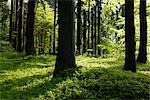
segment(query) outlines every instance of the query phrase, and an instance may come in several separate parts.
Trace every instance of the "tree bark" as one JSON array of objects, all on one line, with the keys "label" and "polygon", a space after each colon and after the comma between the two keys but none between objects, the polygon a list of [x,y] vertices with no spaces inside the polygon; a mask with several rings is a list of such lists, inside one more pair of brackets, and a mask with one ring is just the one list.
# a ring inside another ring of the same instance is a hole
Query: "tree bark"
[{"label": "tree bark", "polygon": [[88,31],[87,35],[88,33],[87,38],[87,44],[88,48],[87,46],[88,50],[90,47],[90,7],[91,3],[90,5],[90,0],[88,2]]},{"label": "tree bark", "polygon": [[81,17],[81,0],[78,0],[77,7],[77,50],[80,55],[81,53],[81,22],[82,24]]},{"label": "tree bark", "polygon": [[140,42],[139,53],[137,59],[138,62],[142,63],[146,63],[147,59],[147,26],[146,11],[146,0],[140,0]]},{"label": "tree bark", "polygon": [[18,2],[19,4],[18,0],[16,0],[15,3],[15,15],[16,13],[15,18],[15,31],[17,31],[18,23]]},{"label": "tree bark", "polygon": [[56,7],[57,3],[56,0],[54,0],[54,29],[53,42],[53,53],[55,56],[56,52],[55,46],[56,34]]},{"label": "tree bark", "polygon": [[9,42],[11,43],[12,42],[12,38],[13,26],[13,7],[14,9],[13,4],[13,0],[11,0],[11,7],[10,16],[10,20],[9,29],[10,27],[9,32]]},{"label": "tree bark", "polygon": [[35,11],[34,13],[35,5],[35,0],[29,0],[28,3],[28,10],[27,19],[26,34],[26,42],[25,51],[27,55],[30,55],[35,54],[34,43],[34,33],[33,35],[34,29],[34,21]]},{"label": "tree bark", "polygon": [[98,6],[95,6],[94,9],[94,36],[93,41],[94,41],[93,45],[94,45],[93,49],[93,53],[96,57],[96,52],[97,50],[96,51],[97,41],[97,33],[96,35],[97,31],[97,18],[96,20],[97,16],[96,18],[97,11],[96,7]]},{"label": "tree bark", "polygon": [[[101,15],[102,2],[101,0],[98,2],[98,41],[97,39],[99,46],[100,44],[100,37],[101,29],[100,24],[101,18],[100,14]],[[101,55],[101,52],[99,47],[98,50],[98,55]]]},{"label": "tree bark", "polygon": [[136,68],[135,55],[135,48],[136,44],[135,39],[135,34],[134,19],[134,0],[125,0],[125,61],[124,70],[131,70],[132,72],[136,72]]},{"label": "tree bark", "polygon": [[56,76],[62,71],[67,68],[71,68],[75,67],[75,51],[74,34],[74,1],[72,0],[58,0],[58,20],[59,28],[58,33],[59,31],[58,40],[58,52],[56,60],[55,68],[54,73],[53,75]]},{"label": "tree bark", "polygon": [[85,9],[83,12],[83,17],[84,15],[83,20],[84,18],[83,24],[83,28],[84,26],[83,31],[83,53],[87,52],[86,51],[86,44],[87,46],[86,41],[86,32],[87,28],[86,24],[87,20],[86,15],[87,15]]},{"label": "tree bark", "polygon": [[20,0],[19,12],[19,16],[18,29],[18,44],[17,51],[22,52],[23,52],[23,40],[24,42],[23,37],[23,0]]},{"label": "tree bark", "polygon": [[93,10],[95,9],[91,8],[91,46],[92,52],[91,52],[93,56],[94,51],[93,53],[93,51],[94,47],[93,49],[94,45],[94,39],[93,41],[94,35],[94,16],[93,15],[94,11]]}]

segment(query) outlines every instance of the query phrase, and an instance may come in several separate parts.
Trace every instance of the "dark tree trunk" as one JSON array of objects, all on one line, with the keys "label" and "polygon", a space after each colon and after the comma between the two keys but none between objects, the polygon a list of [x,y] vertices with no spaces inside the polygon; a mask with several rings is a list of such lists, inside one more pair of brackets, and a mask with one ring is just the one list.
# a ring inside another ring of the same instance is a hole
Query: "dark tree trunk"
[{"label": "dark tree trunk", "polygon": [[12,42],[12,38],[13,26],[13,7],[14,9],[13,4],[13,0],[11,0],[11,9],[10,16],[10,20],[9,29],[10,27],[9,32],[9,42],[11,43]]},{"label": "dark tree trunk", "polygon": [[89,50],[90,46],[90,0],[88,2],[88,31],[87,35],[88,33],[87,40],[87,45]]},{"label": "dark tree trunk", "polygon": [[17,31],[17,26],[18,28],[17,24],[18,26],[18,0],[15,1],[16,5],[15,10],[16,8],[15,12],[16,16],[15,14],[15,31]]},{"label": "dark tree trunk", "polygon": [[131,70],[132,72],[136,72],[136,68],[135,55],[135,48],[136,44],[135,39],[135,34],[134,19],[134,0],[125,0],[125,13],[126,11],[125,16],[125,61],[124,70]]},{"label": "dark tree trunk", "polygon": [[91,46],[92,52],[91,52],[93,55],[93,51],[94,41],[93,42],[94,35],[94,20],[93,15],[94,11],[93,10],[95,9],[91,8]]},{"label": "dark tree trunk", "polygon": [[56,0],[54,0],[54,29],[53,42],[53,52],[54,56],[56,53],[55,50],[56,52],[55,47],[55,43],[56,31],[56,3],[57,5]]},{"label": "dark tree trunk", "polygon": [[[101,17],[100,18],[101,12],[101,7],[102,9],[101,4],[101,0],[100,0],[98,4],[98,43],[100,46],[100,35],[101,31],[100,27],[101,29],[100,25]],[[102,54],[101,53],[100,48],[98,48],[98,55]]]},{"label": "dark tree trunk", "polygon": [[39,55],[44,54],[45,51],[44,51],[43,38],[43,34],[41,34],[40,33],[39,38],[40,47],[38,53],[39,51]]},{"label": "dark tree trunk", "polygon": [[26,34],[26,42],[25,51],[27,55],[30,55],[35,54],[34,43],[34,33],[33,35],[34,29],[34,21],[35,11],[34,13],[35,5],[35,0],[29,0],[28,3],[28,10],[27,19]]},{"label": "dark tree trunk", "polygon": [[82,18],[84,19],[83,26],[84,27],[83,32],[83,53],[87,52],[86,51],[86,24],[87,20],[86,15],[86,11],[84,9],[83,14],[84,17]]},{"label": "dark tree trunk", "polygon": [[95,6],[94,9],[94,40],[93,38],[94,44],[93,42],[94,46],[93,48],[94,50],[93,49],[94,53],[95,57],[96,55],[96,50],[97,42],[96,44],[97,40],[97,37],[96,39],[97,36],[96,37],[97,30],[97,23],[96,16],[97,12],[96,7],[98,6]]},{"label": "dark tree trunk", "polygon": [[140,42],[139,53],[137,59],[138,62],[142,63],[146,63],[147,59],[147,26],[146,11],[146,0],[140,0]]},{"label": "dark tree trunk", "polygon": [[78,0],[77,7],[77,50],[80,55],[81,53],[81,0]]},{"label": "dark tree trunk", "polygon": [[18,44],[17,51],[22,52],[23,50],[23,40],[24,42],[23,37],[23,0],[20,0],[19,11],[19,16],[18,29]]},{"label": "dark tree trunk", "polygon": [[52,51],[51,47],[52,49],[52,36],[50,34],[50,43],[49,54],[52,54],[51,49]]},{"label": "dark tree trunk", "polygon": [[74,1],[72,0],[58,0],[58,20],[59,28],[58,45],[58,52],[56,60],[55,68],[54,73],[53,75],[55,76],[59,75],[57,74],[62,71],[66,68],[71,68],[75,67],[75,56],[74,51],[75,51],[74,34]]}]

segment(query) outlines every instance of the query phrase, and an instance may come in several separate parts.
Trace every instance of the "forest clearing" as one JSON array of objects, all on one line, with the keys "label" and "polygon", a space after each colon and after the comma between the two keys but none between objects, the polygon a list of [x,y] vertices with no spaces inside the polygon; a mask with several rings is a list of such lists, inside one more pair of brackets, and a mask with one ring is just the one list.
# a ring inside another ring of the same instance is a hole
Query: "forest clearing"
[{"label": "forest clearing", "polygon": [[149,100],[150,98],[150,4],[149,0],[74,0],[5,0],[0,2],[0,78],[0,100]]}]

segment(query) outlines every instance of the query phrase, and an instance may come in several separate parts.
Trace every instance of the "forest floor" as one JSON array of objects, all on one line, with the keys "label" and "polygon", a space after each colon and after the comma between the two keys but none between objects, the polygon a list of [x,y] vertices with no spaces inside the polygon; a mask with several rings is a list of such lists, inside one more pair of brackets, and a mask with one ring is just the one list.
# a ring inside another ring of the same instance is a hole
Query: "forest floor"
[{"label": "forest floor", "polygon": [[150,61],[147,62],[147,64],[137,64],[137,73],[128,72],[123,70],[124,61],[122,57],[104,58],[99,58],[84,56],[77,56],[76,59],[77,64],[77,68],[73,69],[69,69],[65,71],[63,75],[67,75],[66,78],[59,77],[53,78],[52,76],[54,68],[55,60],[55,56],[44,55],[30,56],[25,56],[24,54],[20,54],[15,52],[2,52],[0,55],[0,100],[16,100],[20,99],[26,100],[24,99],[30,100],[34,99],[39,100],[63,100],[61,99],[69,100],[86,99],[90,100],[103,99],[113,99],[117,100],[124,99],[150,99]]}]

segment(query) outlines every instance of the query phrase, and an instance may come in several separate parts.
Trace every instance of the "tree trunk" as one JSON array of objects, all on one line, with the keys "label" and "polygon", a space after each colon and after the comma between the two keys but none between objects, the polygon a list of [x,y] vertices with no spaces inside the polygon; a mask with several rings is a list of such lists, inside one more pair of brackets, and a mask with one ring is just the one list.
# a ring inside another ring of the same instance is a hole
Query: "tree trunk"
[{"label": "tree trunk", "polygon": [[77,50],[80,55],[81,53],[81,0],[78,0],[77,7]]},{"label": "tree trunk", "polygon": [[88,50],[90,47],[90,7],[91,3],[90,5],[90,0],[88,2],[88,31],[87,35],[88,33],[87,38],[87,44],[88,48],[87,46]]},{"label": "tree trunk", "polygon": [[34,21],[35,11],[34,13],[35,5],[35,0],[29,0],[28,3],[28,10],[27,19],[26,34],[26,42],[25,51],[27,55],[30,55],[35,54],[34,43],[34,33],[33,35],[34,29]]},{"label": "tree trunk", "polygon": [[94,19],[93,15],[94,11],[93,10],[95,9],[91,8],[91,46],[92,52],[91,52],[93,56],[93,52],[94,42],[93,37],[94,39]]},{"label": "tree trunk", "polygon": [[[98,43],[100,46],[100,39],[101,27],[100,27],[101,15],[100,17],[101,13],[102,4],[101,0],[98,2]],[[101,55],[101,52],[99,47],[98,50],[98,55]]]},{"label": "tree trunk", "polygon": [[58,0],[58,20],[59,28],[58,33],[59,31],[58,42],[58,52],[56,60],[55,68],[54,73],[53,75],[55,76],[59,75],[57,74],[62,71],[66,68],[71,68],[75,67],[75,51],[74,53],[75,49],[74,36],[74,1],[72,0]]},{"label": "tree trunk", "polygon": [[87,28],[86,24],[87,20],[86,15],[87,15],[85,9],[83,12],[83,17],[84,15],[83,20],[84,18],[83,25],[84,29],[83,30],[83,53],[87,52],[86,51],[86,44],[87,46],[86,41],[86,28],[87,30],[86,26]]},{"label": "tree trunk", "polygon": [[16,13],[15,18],[15,31],[17,31],[17,26],[18,28],[17,24],[18,26],[18,0],[16,0],[15,3],[15,15]]},{"label": "tree trunk", "polygon": [[132,72],[136,72],[136,68],[135,55],[135,48],[136,44],[135,39],[135,34],[134,19],[134,0],[125,0],[125,13],[126,11],[125,16],[125,61],[124,70],[131,70]]},{"label": "tree trunk", "polygon": [[138,62],[142,63],[146,63],[147,59],[147,26],[146,11],[146,0],[140,0],[140,42],[139,53],[137,59]]},{"label": "tree trunk", "polygon": [[57,3],[56,0],[54,0],[54,29],[53,42],[53,52],[54,56],[56,53],[55,50],[56,52],[55,45],[56,33],[56,7]]},{"label": "tree trunk", "polygon": [[13,0],[11,0],[11,7],[10,16],[10,20],[9,29],[10,27],[9,32],[9,42],[11,43],[12,42],[12,38],[13,26],[13,7],[14,9],[13,4]]},{"label": "tree trunk", "polygon": [[23,37],[23,0],[20,0],[19,12],[19,16],[18,29],[18,44],[17,51],[22,52],[23,50],[23,40],[24,42]]},{"label": "tree trunk", "polygon": [[96,7],[98,6],[95,6],[94,9],[94,36],[93,41],[94,41],[93,45],[94,45],[93,49],[93,53],[96,57],[96,52],[97,50],[96,51],[97,41],[97,34],[96,36],[97,30],[97,19],[96,21],[97,16],[96,18],[97,11]]}]

